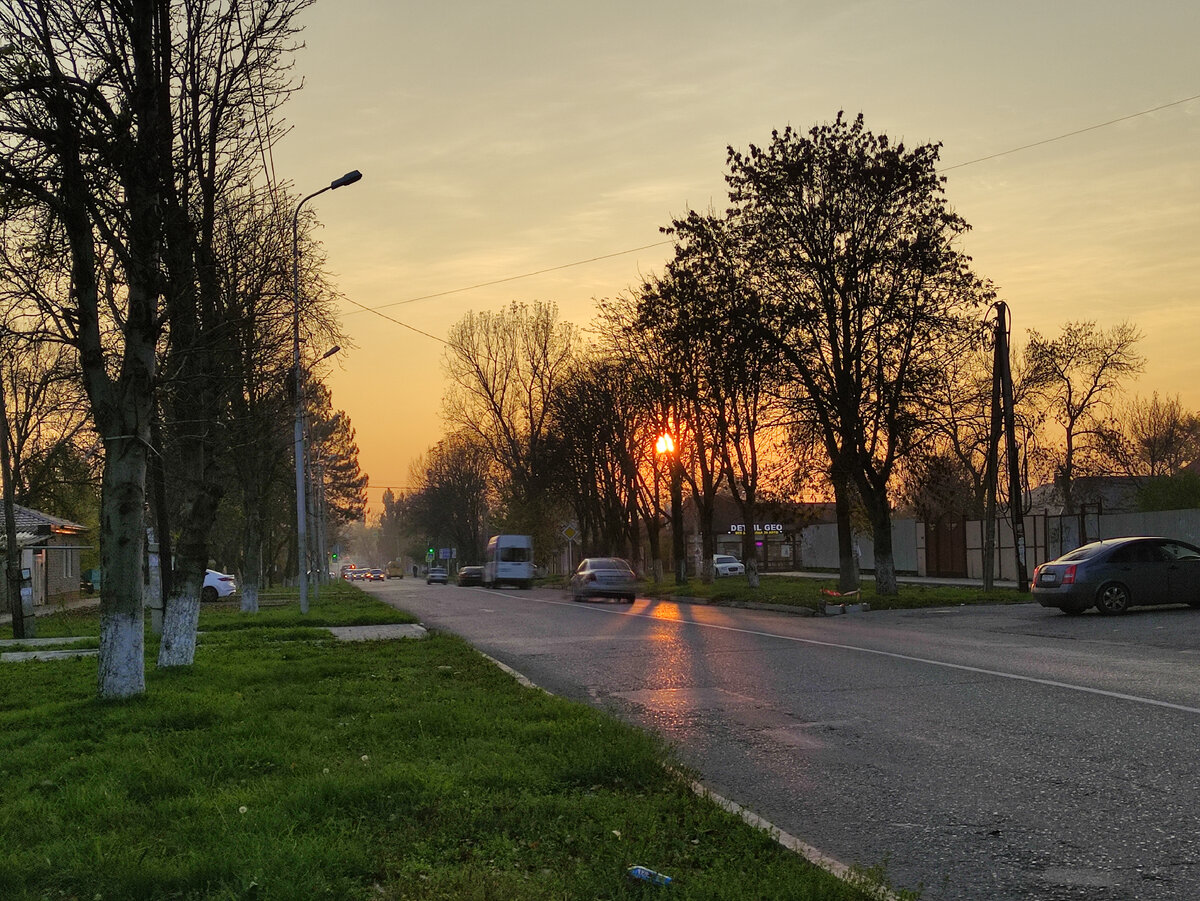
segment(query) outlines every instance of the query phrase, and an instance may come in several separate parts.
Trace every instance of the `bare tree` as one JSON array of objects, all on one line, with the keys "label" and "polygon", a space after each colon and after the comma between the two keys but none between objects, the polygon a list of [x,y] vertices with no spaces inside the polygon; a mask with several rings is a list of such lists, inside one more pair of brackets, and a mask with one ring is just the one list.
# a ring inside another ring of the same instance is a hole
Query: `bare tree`
[{"label": "bare tree", "polygon": [[532,305],[515,303],[500,312],[471,312],[450,329],[443,365],[452,384],[443,403],[446,420],[474,434],[506,477],[503,504],[507,526],[537,535],[547,530],[549,472],[552,467],[550,436],[551,417],[550,398],[573,367],[579,343],[577,327],[559,320],[556,305],[537,301]]},{"label": "bare tree", "polygon": [[1105,330],[1091,320],[1066,324],[1057,338],[1049,339],[1030,329],[1026,355],[1031,380],[1049,417],[1062,429],[1063,443],[1057,454],[1056,481],[1061,491],[1066,513],[1076,513],[1073,482],[1079,471],[1089,472],[1098,465],[1106,439],[1106,424],[1117,394],[1125,381],[1142,372],[1145,360],[1135,349],[1142,333],[1128,320]]},{"label": "bare tree", "polygon": [[1200,458],[1200,415],[1185,409],[1178,395],[1162,397],[1155,391],[1150,398],[1135,397],[1117,405],[1111,420],[1111,428],[1105,436],[1105,449],[1115,469],[1129,475],[1152,478],[1172,475],[1188,464]]}]

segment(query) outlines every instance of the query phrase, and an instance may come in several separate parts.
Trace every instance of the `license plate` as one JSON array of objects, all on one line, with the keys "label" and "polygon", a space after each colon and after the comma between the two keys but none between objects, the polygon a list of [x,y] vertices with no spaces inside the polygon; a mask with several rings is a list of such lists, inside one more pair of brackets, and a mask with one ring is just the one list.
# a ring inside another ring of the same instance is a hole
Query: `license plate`
[{"label": "license plate", "polygon": [[1045,573],[1042,577],[1042,583],[1047,584],[1055,583],[1057,580],[1057,574],[1053,573]]}]

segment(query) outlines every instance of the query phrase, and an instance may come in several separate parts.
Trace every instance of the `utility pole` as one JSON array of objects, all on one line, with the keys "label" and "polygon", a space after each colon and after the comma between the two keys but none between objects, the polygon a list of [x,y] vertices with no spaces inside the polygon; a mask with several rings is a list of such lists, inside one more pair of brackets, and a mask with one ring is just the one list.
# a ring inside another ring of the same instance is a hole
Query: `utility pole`
[{"label": "utility pole", "polygon": [[992,412],[986,478],[987,501],[983,569],[985,590],[991,590],[994,566],[995,500],[998,478],[998,448],[1002,429],[1005,437],[1005,456],[1008,472],[1009,513],[1014,540],[1015,560],[1019,590],[1025,593],[1029,590],[1023,517],[1023,493],[1020,476],[1019,450],[1016,441],[1014,392],[1010,362],[1010,346],[1011,318],[1006,303],[999,301],[992,306],[995,313]]},{"label": "utility pole", "polygon": [[1023,518],[1023,493],[1020,476],[1020,464],[1015,434],[1015,414],[1014,391],[1010,363],[1010,345],[1011,319],[1005,302],[997,302],[997,342],[1002,346],[996,353],[1001,365],[1000,379],[1006,435],[1006,455],[1009,473],[1009,503],[1019,590],[1024,593],[1029,591],[1026,555],[1026,545]]}]

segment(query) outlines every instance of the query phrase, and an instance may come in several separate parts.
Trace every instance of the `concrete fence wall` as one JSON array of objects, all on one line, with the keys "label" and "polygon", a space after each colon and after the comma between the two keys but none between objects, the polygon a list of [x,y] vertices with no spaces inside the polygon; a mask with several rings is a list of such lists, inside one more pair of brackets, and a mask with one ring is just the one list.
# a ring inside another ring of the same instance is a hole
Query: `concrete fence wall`
[{"label": "concrete fence wall", "polygon": [[[1026,538],[1026,576],[1031,575],[1034,566],[1052,559],[1089,541],[1135,535],[1165,536],[1200,545],[1200,509],[1142,513],[1061,515],[1045,513],[1027,515],[1024,519]],[[796,568],[802,570],[838,570],[839,559],[836,523],[823,523],[803,528],[794,539]],[[897,519],[892,524],[895,569],[900,574],[927,575],[925,548],[925,523],[910,519]],[[1016,557],[1012,530],[1007,520],[997,520],[994,574],[998,580],[1017,580]],[[966,521],[966,566],[968,578],[982,580],[984,535],[982,521]],[[860,569],[868,572],[874,570],[874,545],[870,534],[856,534],[854,538]]]}]

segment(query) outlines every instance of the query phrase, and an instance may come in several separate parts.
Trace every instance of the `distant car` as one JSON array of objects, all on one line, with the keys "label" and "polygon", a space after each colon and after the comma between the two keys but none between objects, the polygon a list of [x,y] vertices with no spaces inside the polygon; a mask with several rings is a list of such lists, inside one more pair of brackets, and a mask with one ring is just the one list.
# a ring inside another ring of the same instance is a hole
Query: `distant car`
[{"label": "distant car", "polygon": [[457,575],[457,584],[460,586],[478,586],[483,584],[484,568],[481,566],[473,566],[465,566],[460,568]]},{"label": "distant car", "polygon": [[1200,608],[1200,548],[1182,541],[1159,537],[1126,537],[1092,542],[1034,569],[1032,595],[1043,607],[1056,607],[1069,614],[1079,614],[1094,606],[1103,614],[1125,613],[1132,606],[1183,603]]},{"label": "distant car", "polygon": [[237,590],[235,576],[207,569],[205,578],[201,593],[201,601],[212,602],[230,595]]},{"label": "distant car", "polygon": [[742,575],[746,572],[744,565],[734,557],[730,555],[713,555],[713,565],[714,575],[718,577],[738,575]]},{"label": "distant car", "polygon": [[574,602],[596,597],[617,598],[632,604],[636,596],[636,577],[629,563],[621,558],[609,557],[583,558],[570,580],[569,589]]},{"label": "distant car", "polygon": [[448,581],[447,570],[443,567],[431,567],[428,572],[426,580],[427,584],[439,583],[445,585]]},{"label": "distant car", "polygon": [[385,581],[387,577],[384,570],[376,568],[370,570],[367,578],[372,581]]},{"label": "distant car", "polygon": [[397,561],[393,560],[388,563],[385,569],[387,579],[397,578],[404,579],[404,566]]},{"label": "distant car", "polygon": [[367,573],[367,569],[355,569],[350,571],[348,576],[351,581],[362,581],[366,579]]}]

